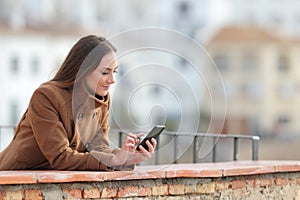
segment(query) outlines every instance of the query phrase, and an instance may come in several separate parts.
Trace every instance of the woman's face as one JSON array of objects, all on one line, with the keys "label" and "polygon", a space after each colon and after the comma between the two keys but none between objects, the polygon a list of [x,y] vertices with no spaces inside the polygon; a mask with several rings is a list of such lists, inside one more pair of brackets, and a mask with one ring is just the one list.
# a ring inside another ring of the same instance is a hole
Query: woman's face
[{"label": "woman's face", "polygon": [[112,84],[115,83],[114,74],[116,71],[118,67],[117,65],[116,56],[114,52],[110,52],[112,53],[109,53],[104,56],[99,64],[96,69],[86,76],[85,80],[87,85],[96,95],[103,96],[107,95],[109,89]]}]

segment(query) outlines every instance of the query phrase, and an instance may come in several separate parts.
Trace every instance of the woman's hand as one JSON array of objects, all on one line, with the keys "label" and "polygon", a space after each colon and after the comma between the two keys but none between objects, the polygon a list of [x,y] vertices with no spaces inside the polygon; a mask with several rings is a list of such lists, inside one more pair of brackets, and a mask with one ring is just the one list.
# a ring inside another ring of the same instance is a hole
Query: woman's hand
[{"label": "woman's hand", "polygon": [[[136,138],[129,134],[128,135],[123,143],[121,150],[122,148],[122,150],[115,155],[112,159],[110,163],[110,166],[126,165],[130,165],[142,162],[151,158],[155,150],[157,144],[156,139],[152,138],[150,143],[149,139],[146,143],[148,147],[148,152],[144,147],[140,146],[138,152],[135,148],[135,147],[138,142],[138,139],[139,135],[136,135]],[[135,145],[131,145],[134,144],[135,144]]]},{"label": "woman's hand", "polygon": [[128,133],[123,143],[122,142],[122,146],[121,149],[125,151],[129,151],[131,152],[135,151],[135,148],[136,146],[139,142],[139,137],[143,135],[144,135],[144,133],[140,133],[135,135],[136,134]]},{"label": "woman's hand", "polygon": [[153,138],[151,138],[151,143],[148,139],[146,142],[147,147],[148,145],[148,151],[141,145],[139,145],[139,149],[138,147],[137,151],[144,154],[149,154],[150,152],[150,154],[154,153],[157,143],[157,141]]},{"label": "woman's hand", "polygon": [[147,139],[146,143],[148,147],[148,152],[144,147],[140,146],[138,152],[137,150],[129,156],[127,158],[127,162],[126,160],[125,165],[130,165],[142,162],[151,158],[155,151],[155,150],[157,143],[155,139],[153,138],[152,137],[151,142],[148,140]]}]

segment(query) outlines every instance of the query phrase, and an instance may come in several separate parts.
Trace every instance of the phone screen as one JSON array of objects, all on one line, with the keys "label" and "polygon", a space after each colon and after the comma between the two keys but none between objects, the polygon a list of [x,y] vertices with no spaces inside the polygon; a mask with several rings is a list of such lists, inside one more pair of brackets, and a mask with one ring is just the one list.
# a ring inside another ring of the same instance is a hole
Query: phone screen
[{"label": "phone screen", "polygon": [[162,133],[165,128],[165,126],[163,125],[157,125],[153,127],[153,128],[141,142],[137,145],[136,150],[139,150],[139,146],[142,145],[148,152],[148,147],[146,143],[147,139],[148,140],[151,142],[152,137],[153,138],[157,139],[161,133]]}]

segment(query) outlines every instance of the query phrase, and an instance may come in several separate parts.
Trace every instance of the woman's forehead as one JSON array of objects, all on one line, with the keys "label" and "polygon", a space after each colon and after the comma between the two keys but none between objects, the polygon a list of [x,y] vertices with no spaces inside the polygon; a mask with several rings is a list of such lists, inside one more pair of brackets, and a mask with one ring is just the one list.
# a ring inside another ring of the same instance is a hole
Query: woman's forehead
[{"label": "woman's forehead", "polygon": [[115,53],[112,52],[112,53],[107,54],[102,58],[100,63],[97,68],[106,69],[113,69],[117,68],[117,62]]}]

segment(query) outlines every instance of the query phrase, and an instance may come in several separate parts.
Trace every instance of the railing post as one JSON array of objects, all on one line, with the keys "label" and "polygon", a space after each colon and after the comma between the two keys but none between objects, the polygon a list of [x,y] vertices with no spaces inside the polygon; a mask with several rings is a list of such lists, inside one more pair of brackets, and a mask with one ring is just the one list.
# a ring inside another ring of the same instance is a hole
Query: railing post
[{"label": "railing post", "polygon": [[177,135],[174,135],[174,162],[172,163],[177,164]]},{"label": "railing post", "polygon": [[217,137],[213,136],[213,147],[212,152],[213,150],[212,155],[212,162],[216,162],[216,146],[217,148],[216,138]]},{"label": "railing post", "polygon": [[157,141],[157,145],[155,153],[155,165],[159,165],[159,158],[160,160],[159,155],[159,145],[160,141],[158,136]]},{"label": "railing post", "polygon": [[193,147],[193,163],[196,163],[197,161],[197,137],[198,139],[197,135],[194,136]]},{"label": "railing post", "polygon": [[119,147],[123,146],[122,145],[122,131],[119,131],[118,134],[118,139]]},{"label": "railing post", "polygon": [[252,160],[258,160],[258,154],[259,144],[258,140],[259,142],[259,137],[253,137],[252,140]]},{"label": "railing post", "polygon": [[233,160],[236,161],[238,156],[238,139],[239,138],[235,137],[234,138],[233,144],[234,142],[233,147]]}]

